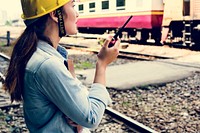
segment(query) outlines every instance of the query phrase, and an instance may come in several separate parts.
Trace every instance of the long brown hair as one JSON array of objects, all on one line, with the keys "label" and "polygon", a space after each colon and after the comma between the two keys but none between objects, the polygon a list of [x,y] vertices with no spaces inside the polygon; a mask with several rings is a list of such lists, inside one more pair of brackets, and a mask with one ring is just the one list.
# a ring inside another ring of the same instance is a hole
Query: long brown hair
[{"label": "long brown hair", "polygon": [[17,40],[15,43],[11,57],[10,63],[8,68],[6,77],[4,85],[4,89],[10,93],[11,97],[11,102],[16,101],[22,101],[22,95],[24,84],[24,78],[25,68],[27,64],[27,63],[35,51],[36,51],[38,40],[43,40],[47,42],[51,45],[53,45],[52,44],[49,38],[44,36],[44,31],[46,27],[46,23],[49,16],[50,15],[45,15],[26,27],[26,28],[19,38]]}]

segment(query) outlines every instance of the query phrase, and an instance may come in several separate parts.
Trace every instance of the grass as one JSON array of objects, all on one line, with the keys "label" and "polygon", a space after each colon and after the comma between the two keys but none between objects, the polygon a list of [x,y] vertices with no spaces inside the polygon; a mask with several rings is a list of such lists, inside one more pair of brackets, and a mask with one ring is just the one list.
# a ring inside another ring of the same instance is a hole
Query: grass
[{"label": "grass", "polygon": [[94,68],[94,64],[91,63],[87,61],[85,62],[81,62],[74,65],[75,69],[80,69],[78,70],[83,69],[87,69]]},{"label": "grass", "polygon": [[0,41],[0,47],[1,47],[5,46],[5,42]]},{"label": "grass", "polygon": [[132,105],[132,103],[128,102],[123,102],[122,105],[124,107],[131,107]]},{"label": "grass", "polygon": [[172,111],[176,111],[177,109],[176,105],[171,105],[171,109]]}]

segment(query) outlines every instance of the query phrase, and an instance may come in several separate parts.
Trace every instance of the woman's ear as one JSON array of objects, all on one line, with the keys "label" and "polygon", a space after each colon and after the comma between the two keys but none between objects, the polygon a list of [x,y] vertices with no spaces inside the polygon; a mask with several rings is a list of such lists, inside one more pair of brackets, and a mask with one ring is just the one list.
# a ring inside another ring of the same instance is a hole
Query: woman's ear
[{"label": "woman's ear", "polygon": [[54,11],[49,13],[51,19],[57,23],[58,23],[58,18],[56,12],[57,11]]}]

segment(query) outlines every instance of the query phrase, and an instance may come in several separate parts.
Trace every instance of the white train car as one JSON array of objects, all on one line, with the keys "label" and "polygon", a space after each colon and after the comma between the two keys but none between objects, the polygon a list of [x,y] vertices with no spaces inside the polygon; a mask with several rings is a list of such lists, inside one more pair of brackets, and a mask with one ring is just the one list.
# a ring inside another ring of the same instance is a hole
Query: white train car
[{"label": "white train car", "polygon": [[164,28],[163,29],[162,41],[165,42],[167,38],[167,34],[163,34],[167,31],[169,31],[168,37],[170,40],[170,44],[171,42],[176,43],[182,43],[187,46],[190,47],[199,47],[200,45],[200,20],[200,0],[176,0],[176,2],[173,1],[175,0],[165,0],[164,3],[164,7],[163,22],[162,24]]},{"label": "white train car", "polygon": [[79,19],[77,25],[80,32],[103,33],[107,30],[116,30],[122,26],[124,22],[128,19],[130,15],[133,15],[133,17],[126,27],[125,31],[129,32],[129,36],[135,37],[133,36],[139,35],[141,36],[137,39],[140,40],[144,42],[148,40],[150,33],[152,38],[160,42],[163,11],[163,1],[161,0],[80,0],[77,4],[76,8],[79,14]]},{"label": "white train car", "polygon": [[137,40],[137,42],[145,43],[149,39],[154,39],[157,44],[168,42],[169,43],[181,43],[189,47],[194,46],[200,46],[200,0],[138,0],[78,0],[76,8],[79,13],[79,19],[77,25],[80,32],[95,33],[103,33],[107,30],[116,30],[121,27],[130,15],[134,15],[132,19],[126,27],[125,31],[130,35],[127,36],[135,37]]},{"label": "white train car", "polygon": [[190,12],[191,19],[196,20],[200,20],[200,0],[191,0],[191,7],[190,11],[191,13]]}]

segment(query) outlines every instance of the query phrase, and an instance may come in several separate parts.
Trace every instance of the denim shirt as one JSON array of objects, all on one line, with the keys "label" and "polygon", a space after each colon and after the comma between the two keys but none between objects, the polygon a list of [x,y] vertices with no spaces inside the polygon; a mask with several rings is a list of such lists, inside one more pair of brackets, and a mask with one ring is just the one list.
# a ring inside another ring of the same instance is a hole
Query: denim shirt
[{"label": "denim shirt", "polygon": [[24,115],[26,124],[28,128],[31,133],[72,133],[76,132],[76,128],[68,124],[66,117],[70,118],[71,120],[80,125],[87,128],[93,128],[97,127],[101,120],[106,107],[111,101],[109,94],[106,89],[104,85],[97,83],[92,84],[91,88],[89,89],[82,85],[78,79],[74,78],[64,65],[65,57],[67,57],[66,53],[62,50],[57,50],[45,42],[40,40],[38,43],[37,49],[32,56],[27,64],[25,71],[24,79],[23,102]]}]

